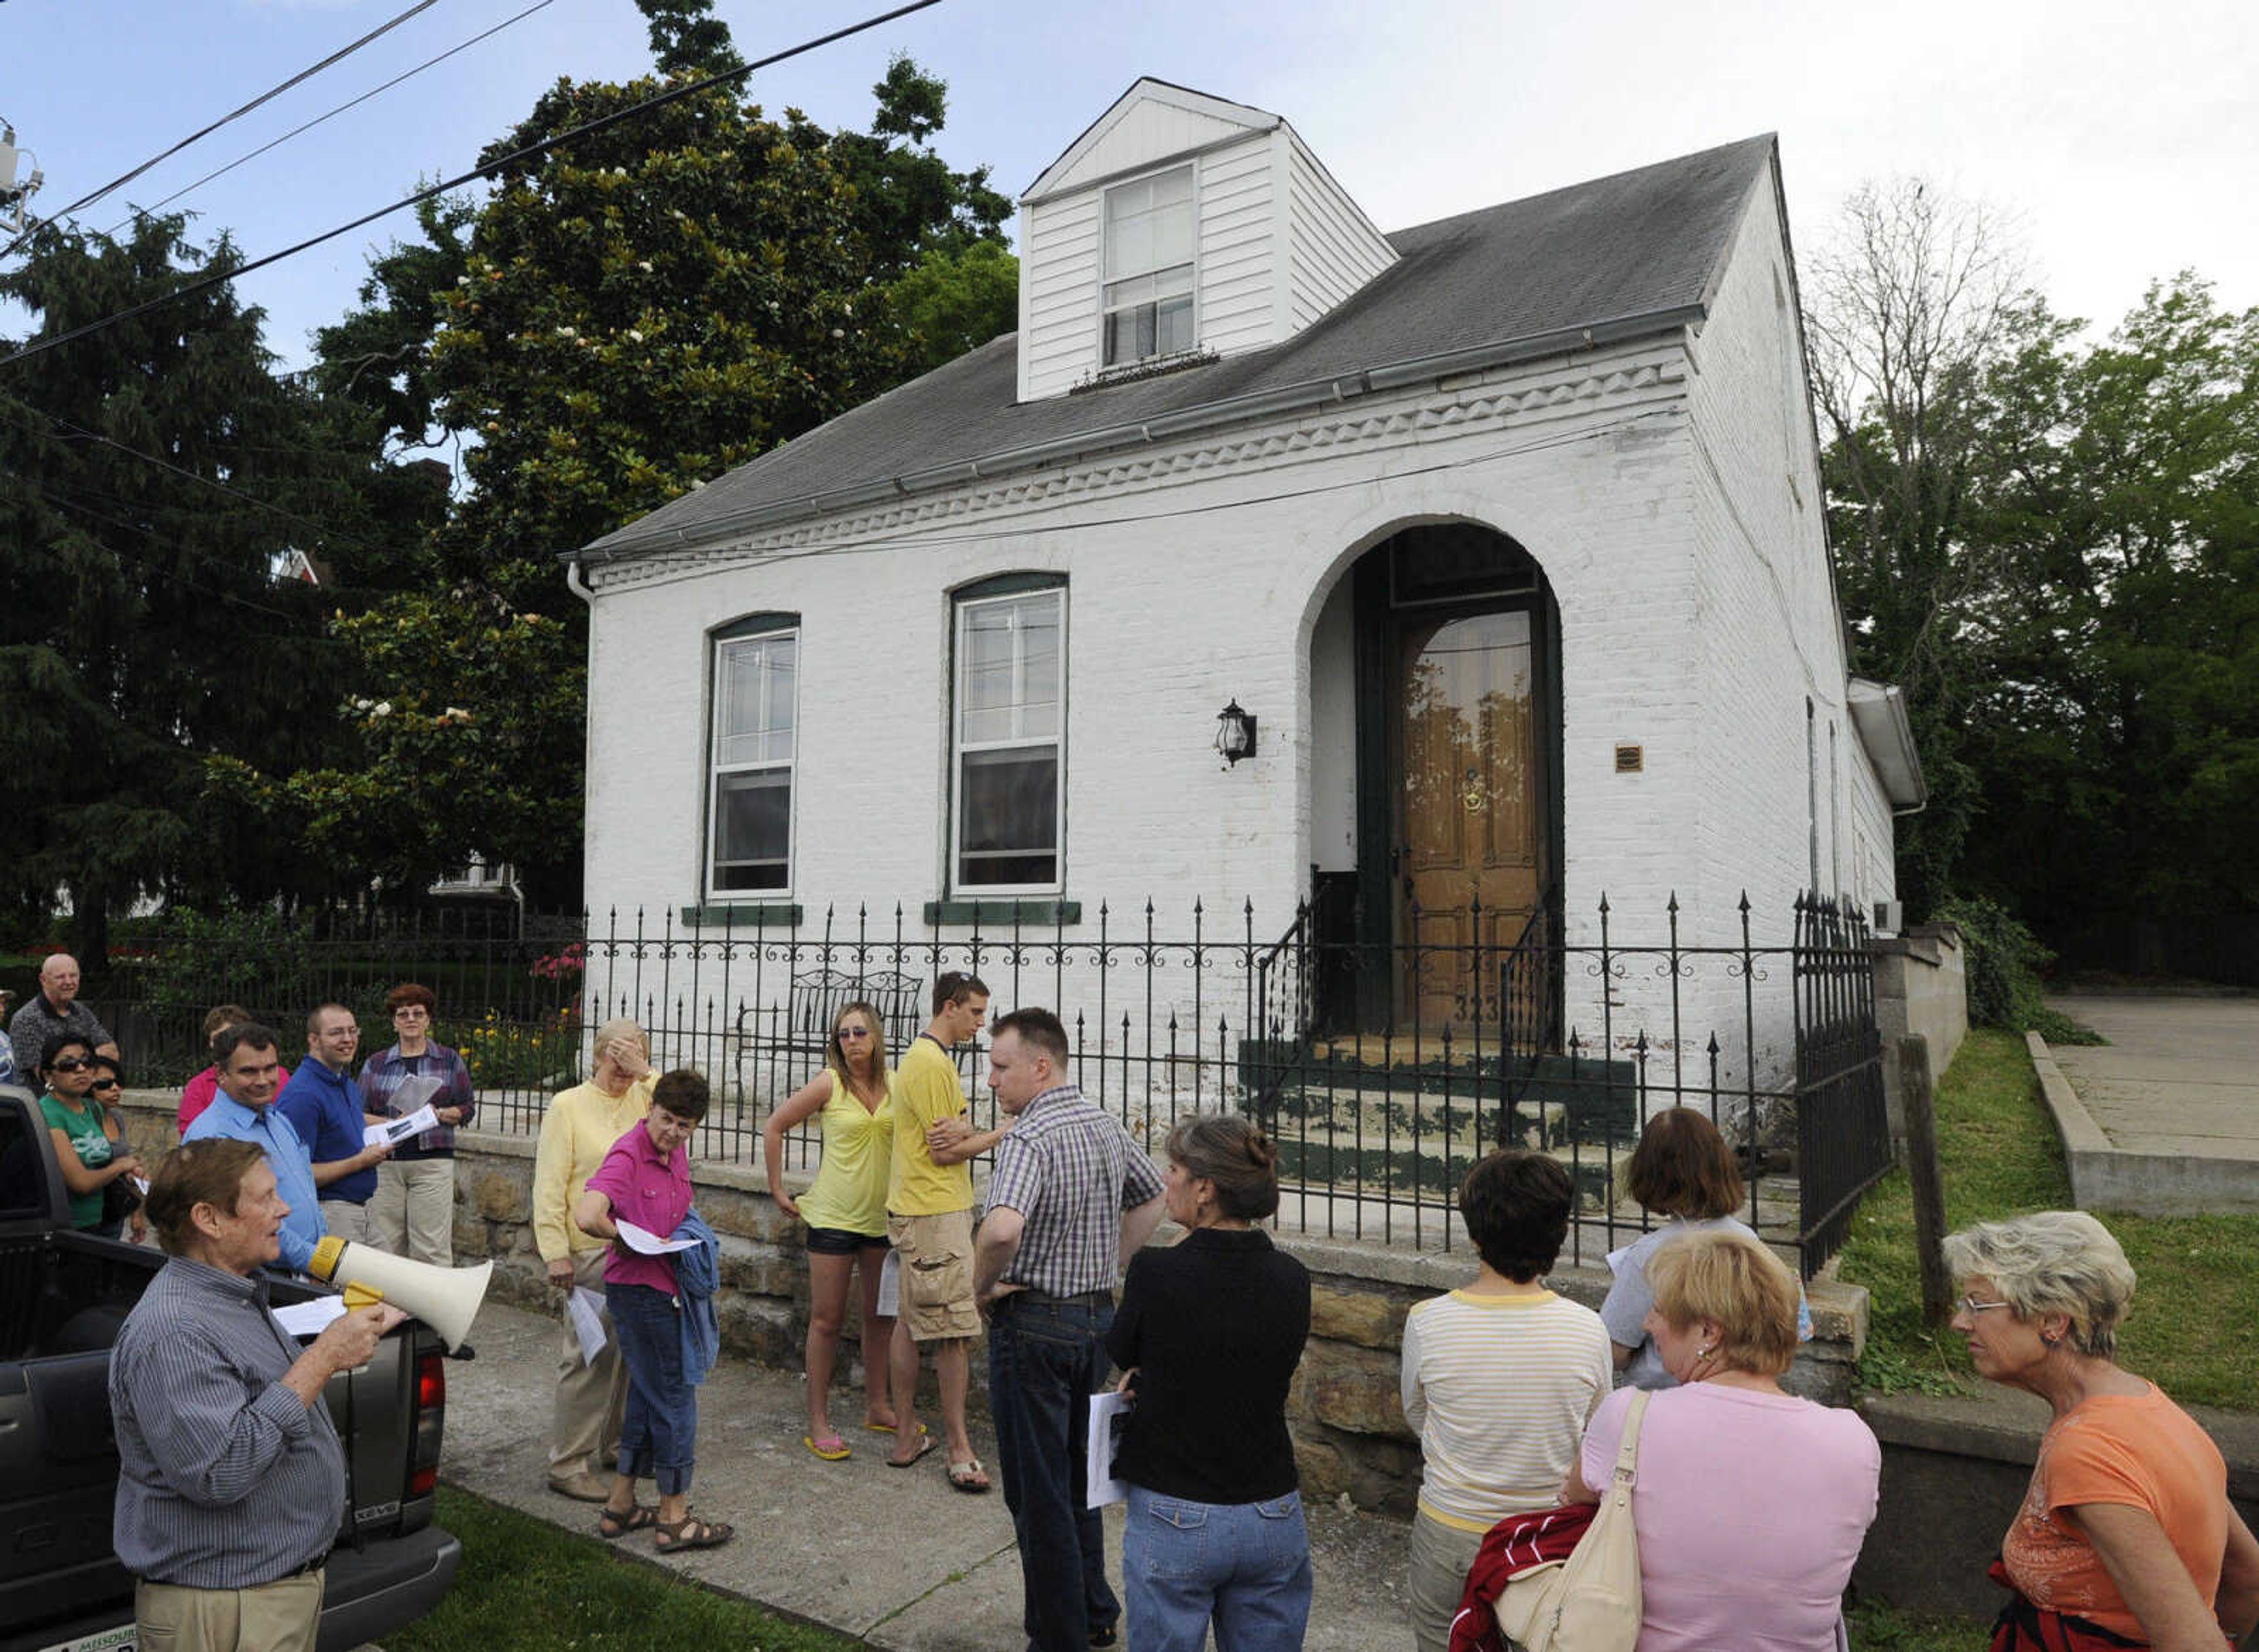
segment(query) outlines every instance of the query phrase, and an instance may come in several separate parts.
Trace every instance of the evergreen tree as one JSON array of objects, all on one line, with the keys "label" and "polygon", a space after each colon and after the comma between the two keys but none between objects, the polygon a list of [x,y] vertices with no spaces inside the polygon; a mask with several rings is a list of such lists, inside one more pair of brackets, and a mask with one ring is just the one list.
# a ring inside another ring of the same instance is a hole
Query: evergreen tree
[{"label": "evergreen tree", "polygon": [[[0,386],[0,766],[11,777],[11,805],[0,814],[0,879],[18,912],[36,918],[68,901],[81,953],[98,969],[111,918],[141,896],[258,896],[300,889],[326,875],[205,794],[203,763],[215,754],[281,765],[315,760],[331,733],[324,716],[346,662],[322,627],[324,593],[281,576],[290,552],[350,556],[325,530],[332,522],[358,520],[373,531],[370,450],[352,445],[367,428],[276,376],[260,337],[260,315],[224,283],[6,368]],[[142,219],[125,241],[45,229],[0,285],[37,317],[34,339],[118,312],[237,260],[227,241],[196,248],[177,217]]]}]

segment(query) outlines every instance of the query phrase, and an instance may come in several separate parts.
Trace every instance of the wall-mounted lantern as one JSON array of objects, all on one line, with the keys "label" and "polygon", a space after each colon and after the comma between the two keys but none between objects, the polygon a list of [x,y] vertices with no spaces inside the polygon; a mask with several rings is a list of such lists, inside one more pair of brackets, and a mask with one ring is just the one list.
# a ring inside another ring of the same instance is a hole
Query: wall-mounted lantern
[{"label": "wall-mounted lantern", "polygon": [[1229,765],[1252,755],[1255,747],[1257,718],[1241,708],[1235,699],[1229,703],[1219,715],[1215,748]]}]

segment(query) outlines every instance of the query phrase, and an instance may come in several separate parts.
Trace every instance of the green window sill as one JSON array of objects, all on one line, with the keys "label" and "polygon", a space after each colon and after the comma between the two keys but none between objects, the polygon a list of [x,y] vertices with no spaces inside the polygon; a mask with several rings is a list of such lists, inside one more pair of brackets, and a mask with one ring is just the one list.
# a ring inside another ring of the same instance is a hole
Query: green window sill
[{"label": "green window sill", "polygon": [[680,921],[688,928],[780,930],[796,929],[803,921],[803,908],[799,903],[757,902],[753,903],[716,903],[682,906]]},{"label": "green window sill", "polygon": [[956,899],[926,901],[923,909],[923,921],[928,926],[977,925],[985,931],[994,929],[1062,927],[1080,924],[1083,916],[1080,902],[1058,897],[996,898]]}]

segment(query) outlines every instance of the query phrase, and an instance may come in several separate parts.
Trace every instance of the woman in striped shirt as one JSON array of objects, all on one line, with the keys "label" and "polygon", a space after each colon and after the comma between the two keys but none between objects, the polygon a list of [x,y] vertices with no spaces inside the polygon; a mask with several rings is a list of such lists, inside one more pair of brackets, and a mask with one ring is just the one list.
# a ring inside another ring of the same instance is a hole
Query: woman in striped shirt
[{"label": "woman in striped shirt", "polygon": [[1415,1642],[1421,1652],[1444,1652],[1467,1574],[1485,1533],[1501,1517],[1554,1506],[1592,1413],[1611,1390],[1609,1337],[1595,1313],[1552,1292],[1543,1282],[1564,1241],[1574,1193],[1566,1170],[1550,1157],[1517,1149],[1493,1152],[1470,1171],[1459,1192],[1460,1211],[1481,1264],[1470,1285],[1413,1307],[1402,1339],[1401,1394],[1407,1421],[1421,1435],[1424,1472],[1411,1540],[1409,1589]]}]

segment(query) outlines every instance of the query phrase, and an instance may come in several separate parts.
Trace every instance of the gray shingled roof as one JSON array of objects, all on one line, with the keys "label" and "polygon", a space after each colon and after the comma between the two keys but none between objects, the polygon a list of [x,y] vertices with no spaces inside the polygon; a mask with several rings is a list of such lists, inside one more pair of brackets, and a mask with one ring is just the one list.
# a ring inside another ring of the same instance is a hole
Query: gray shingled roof
[{"label": "gray shingled roof", "polygon": [[1775,140],[1768,135],[1403,231],[1390,237],[1400,260],[1320,321],[1283,344],[1139,381],[1022,403],[1016,402],[1016,334],[1006,335],[790,441],[586,547],[600,559],[703,541],[778,521],[812,517],[861,502],[1158,437],[1157,423],[1176,431],[1302,395],[1312,402],[1383,387],[1389,369],[1419,363],[1421,375],[1542,352],[1661,331],[1703,315],[1747,202],[1768,170]]}]

